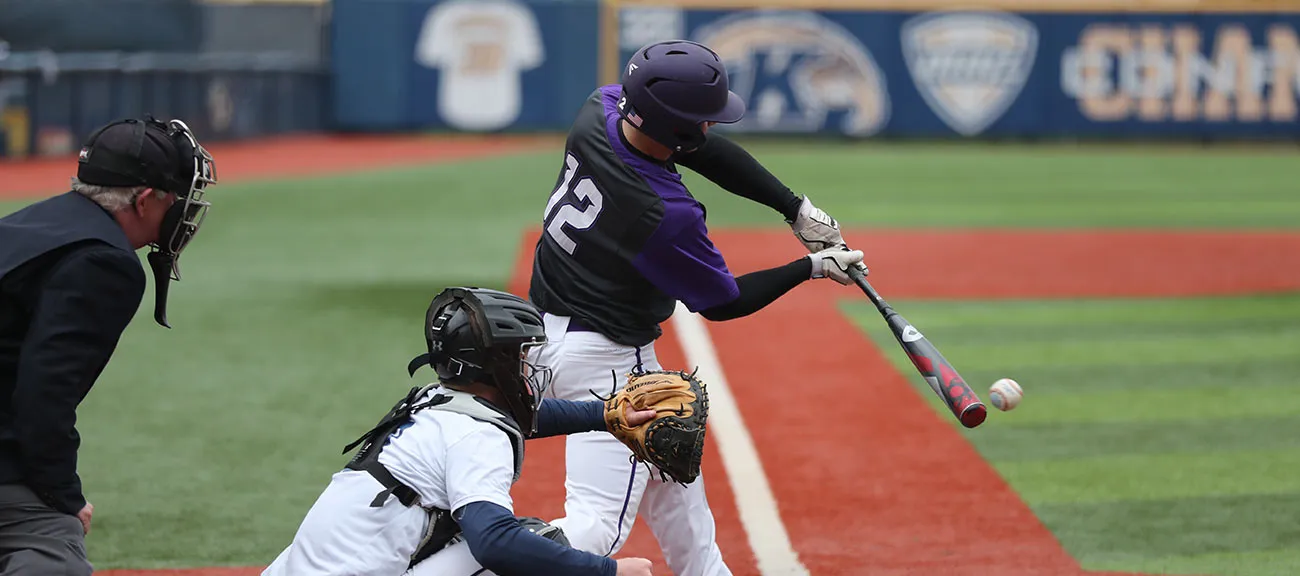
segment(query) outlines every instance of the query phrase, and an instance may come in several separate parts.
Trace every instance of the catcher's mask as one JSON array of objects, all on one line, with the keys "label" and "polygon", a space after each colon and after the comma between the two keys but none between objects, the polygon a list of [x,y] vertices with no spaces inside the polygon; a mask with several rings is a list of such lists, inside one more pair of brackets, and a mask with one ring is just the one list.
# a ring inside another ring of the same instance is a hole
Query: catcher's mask
[{"label": "catcher's mask", "polygon": [[160,226],[158,239],[152,243],[148,261],[154,275],[156,288],[155,319],[160,325],[170,328],[166,316],[166,302],[170,280],[180,281],[179,257],[199,229],[210,205],[203,197],[207,186],[217,183],[214,159],[197,141],[193,133],[183,121],[174,119],[165,123],[148,116],[144,119],[126,119],[106,125],[90,135],[79,155],[78,179],[84,183],[103,186],[144,186],[175,195],[176,199],[165,214]]},{"label": "catcher's mask", "polygon": [[496,387],[501,393],[505,408],[527,436],[536,432],[536,414],[550,382],[550,369],[536,362],[536,352],[547,343],[541,313],[524,299],[509,293],[489,289],[456,287],[446,289],[433,299],[426,314],[425,331],[428,352],[414,358],[407,368],[412,375],[420,366],[429,365],[436,371],[441,382],[454,385],[481,383]]}]

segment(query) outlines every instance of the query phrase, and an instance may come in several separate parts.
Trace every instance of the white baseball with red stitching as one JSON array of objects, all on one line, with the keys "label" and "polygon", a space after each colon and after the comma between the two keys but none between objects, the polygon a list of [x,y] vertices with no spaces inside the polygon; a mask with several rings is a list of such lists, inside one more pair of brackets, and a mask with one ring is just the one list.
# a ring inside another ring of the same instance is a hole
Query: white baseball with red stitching
[{"label": "white baseball with red stitching", "polygon": [[996,381],[990,388],[989,397],[992,404],[1001,411],[1008,411],[1014,409],[1020,402],[1023,396],[1023,391],[1020,385],[1014,380],[1007,378],[1003,378]]}]

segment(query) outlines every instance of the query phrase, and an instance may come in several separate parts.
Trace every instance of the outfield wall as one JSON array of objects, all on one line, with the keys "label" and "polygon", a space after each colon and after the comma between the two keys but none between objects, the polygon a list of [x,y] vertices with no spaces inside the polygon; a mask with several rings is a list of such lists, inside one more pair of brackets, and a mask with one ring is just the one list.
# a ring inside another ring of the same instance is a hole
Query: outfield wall
[{"label": "outfield wall", "polygon": [[801,9],[754,9],[776,3],[733,0],[597,2],[593,0],[335,0],[331,37],[333,122],[339,129],[501,131],[565,129],[583,98],[599,83],[613,81],[633,49],[656,39],[683,37],[713,45],[727,60],[734,88],[752,105],[747,119],[732,129],[740,132],[868,137],[1057,137],[1297,139],[1300,128],[1300,0],[1214,2],[1141,0],[1084,2],[992,0],[982,12],[954,11],[946,0],[800,2]]},{"label": "outfield wall", "polygon": [[0,60],[0,157],[55,156],[75,154],[86,137],[97,128],[116,119],[152,114],[162,120],[183,118],[203,142],[242,140],[295,132],[319,131],[326,121],[327,75],[317,65],[288,55],[233,54],[101,53],[24,53]]},{"label": "outfield wall", "polygon": [[146,114],[185,118],[206,142],[325,130],[513,132],[565,130],[584,97],[601,83],[613,82],[633,49],[653,40],[684,37],[709,43],[725,55],[735,88],[750,103],[751,113],[732,132],[856,137],[988,138],[1289,139],[1300,137],[1300,0],[984,0],[981,12],[962,12],[965,0],[232,0],[173,0],[191,8],[150,12],[148,25],[181,32],[126,41],[121,28],[95,26],[99,20],[116,22],[159,0],[96,0],[105,6],[24,0],[0,15],[0,157],[71,154],[90,131],[113,118]]},{"label": "outfield wall", "polygon": [[161,118],[183,117],[204,142],[258,138],[290,132],[320,131],[327,125],[328,72],[324,57],[329,5],[322,0],[0,0],[0,158],[73,155],[89,132],[114,119],[151,113]]}]

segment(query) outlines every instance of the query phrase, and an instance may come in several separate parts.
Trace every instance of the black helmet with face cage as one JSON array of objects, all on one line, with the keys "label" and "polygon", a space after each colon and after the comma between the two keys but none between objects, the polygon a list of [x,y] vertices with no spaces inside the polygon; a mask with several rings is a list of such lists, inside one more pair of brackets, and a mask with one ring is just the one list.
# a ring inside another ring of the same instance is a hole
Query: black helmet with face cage
[{"label": "black helmet with face cage", "polygon": [[98,129],[87,138],[79,154],[77,178],[85,184],[118,187],[147,187],[175,195],[177,199],[166,212],[160,226],[158,239],[154,242],[148,260],[156,280],[155,319],[159,324],[169,327],[165,313],[169,281],[180,281],[179,256],[198,231],[210,204],[204,197],[207,187],[217,182],[214,159],[183,121],[174,119],[164,123],[150,116],[141,119],[126,119],[113,122]]},{"label": "black helmet with face cage", "polygon": [[434,298],[426,312],[425,331],[428,352],[413,359],[407,368],[412,375],[419,367],[427,365],[435,370],[441,382],[456,385],[480,383],[496,387],[502,394],[506,409],[527,436],[535,432],[537,411],[550,380],[550,370],[537,364],[533,351],[547,342],[541,314],[531,303],[513,294],[496,290],[468,287],[454,287],[446,289]]}]

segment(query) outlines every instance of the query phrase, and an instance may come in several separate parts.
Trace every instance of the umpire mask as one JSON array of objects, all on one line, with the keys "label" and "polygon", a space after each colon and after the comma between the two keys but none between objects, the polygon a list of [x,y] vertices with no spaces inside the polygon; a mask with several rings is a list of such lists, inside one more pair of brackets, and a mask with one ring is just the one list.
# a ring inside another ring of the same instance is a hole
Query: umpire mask
[{"label": "umpire mask", "polygon": [[177,197],[162,219],[157,240],[152,245],[147,258],[155,280],[155,319],[160,325],[170,328],[165,314],[170,280],[180,281],[179,256],[198,231],[210,205],[204,198],[206,187],[217,182],[214,158],[198,142],[192,131],[183,121],[174,119],[166,123],[147,117],[143,120],[129,119],[109,124],[91,135],[80,153],[78,179],[86,183],[104,186],[145,186],[173,194]]}]

